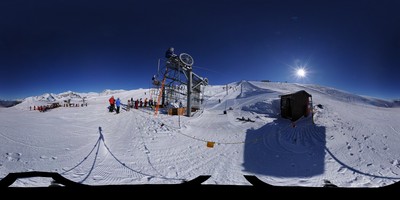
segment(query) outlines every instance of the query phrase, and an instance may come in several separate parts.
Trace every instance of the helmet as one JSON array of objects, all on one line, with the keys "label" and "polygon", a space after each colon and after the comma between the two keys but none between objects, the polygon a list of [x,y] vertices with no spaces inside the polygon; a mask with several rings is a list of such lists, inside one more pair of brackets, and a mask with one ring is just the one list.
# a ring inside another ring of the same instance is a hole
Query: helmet
[{"label": "helmet", "polygon": [[174,49],[175,48],[171,47],[170,46],[169,51],[174,51]]}]

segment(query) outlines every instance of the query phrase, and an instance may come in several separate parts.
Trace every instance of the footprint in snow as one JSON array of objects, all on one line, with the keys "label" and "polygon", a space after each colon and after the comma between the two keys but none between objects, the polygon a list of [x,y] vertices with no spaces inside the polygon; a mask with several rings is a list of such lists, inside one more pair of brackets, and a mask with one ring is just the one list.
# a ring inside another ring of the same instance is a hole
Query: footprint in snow
[{"label": "footprint in snow", "polygon": [[10,153],[6,153],[6,159],[9,161],[19,161],[21,159],[21,155],[23,154],[19,153],[15,153],[11,152],[12,153],[8,152]]},{"label": "footprint in snow", "polygon": [[393,165],[391,166],[395,166],[400,167],[400,160],[393,160],[389,162]]},{"label": "footprint in snow", "polygon": [[340,173],[344,173],[348,170],[344,167],[340,167],[338,171],[336,172]]}]

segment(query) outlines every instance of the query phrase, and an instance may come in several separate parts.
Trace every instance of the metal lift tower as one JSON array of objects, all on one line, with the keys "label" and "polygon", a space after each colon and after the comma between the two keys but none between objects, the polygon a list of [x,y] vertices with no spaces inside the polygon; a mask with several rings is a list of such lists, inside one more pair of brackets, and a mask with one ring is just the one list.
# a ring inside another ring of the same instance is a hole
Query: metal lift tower
[{"label": "metal lift tower", "polygon": [[[203,78],[194,73],[192,67],[194,63],[193,58],[189,54],[185,53],[181,53],[178,55],[174,55],[169,58],[165,61],[165,71],[162,76],[163,78],[162,82],[153,79],[153,85],[162,86],[160,91],[162,96],[161,105],[165,105],[165,101],[170,102],[175,98],[175,99],[183,97],[186,98],[186,115],[190,118],[192,110],[196,110],[200,109],[200,105],[202,102],[202,86],[208,85],[208,78]],[[159,105],[159,99],[156,104]],[[186,93],[184,93],[184,89],[186,89]]]}]

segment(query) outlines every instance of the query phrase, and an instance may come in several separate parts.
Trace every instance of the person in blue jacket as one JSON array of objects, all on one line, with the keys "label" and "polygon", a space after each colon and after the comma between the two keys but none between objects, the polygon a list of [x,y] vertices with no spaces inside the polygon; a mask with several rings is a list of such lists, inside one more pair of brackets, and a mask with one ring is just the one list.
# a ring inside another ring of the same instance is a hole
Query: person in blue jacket
[{"label": "person in blue jacket", "polygon": [[121,103],[119,98],[118,97],[115,103],[117,108],[116,109],[116,113],[118,114],[120,110],[120,107]]}]

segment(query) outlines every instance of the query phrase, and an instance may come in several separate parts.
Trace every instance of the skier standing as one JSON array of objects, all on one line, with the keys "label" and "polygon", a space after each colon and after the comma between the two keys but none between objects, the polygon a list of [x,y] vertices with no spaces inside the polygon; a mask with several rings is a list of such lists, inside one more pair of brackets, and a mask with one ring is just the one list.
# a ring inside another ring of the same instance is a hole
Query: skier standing
[{"label": "skier standing", "polygon": [[109,108],[109,112],[113,112],[114,108],[115,100],[113,95],[109,100],[110,105]]},{"label": "skier standing", "polygon": [[119,114],[120,108],[121,103],[119,98],[117,98],[116,103],[116,113]]}]

